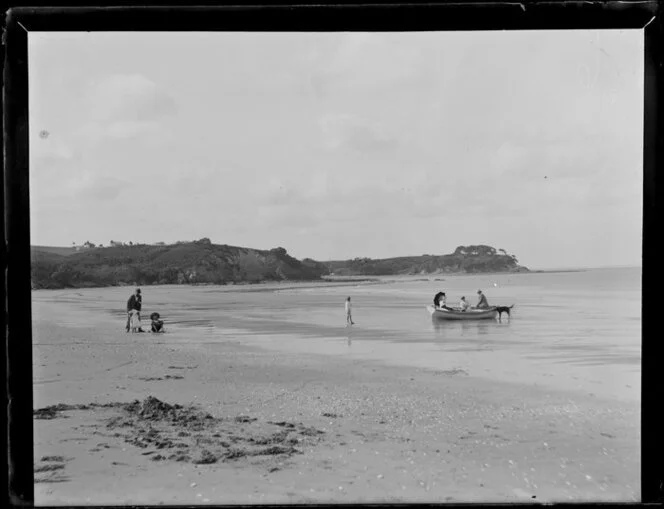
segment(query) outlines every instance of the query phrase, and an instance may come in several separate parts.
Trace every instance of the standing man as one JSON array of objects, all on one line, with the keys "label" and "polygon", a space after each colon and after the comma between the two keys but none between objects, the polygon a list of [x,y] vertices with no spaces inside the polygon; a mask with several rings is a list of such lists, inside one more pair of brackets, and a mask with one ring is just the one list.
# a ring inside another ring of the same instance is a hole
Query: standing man
[{"label": "standing man", "polygon": [[[140,322],[140,313],[142,305],[142,297],[140,288],[137,288],[134,294],[131,295],[127,302],[127,312],[128,316],[127,320],[126,331],[128,332],[130,331],[132,311],[136,311]],[[139,327],[139,331],[141,330]]]},{"label": "standing man", "polygon": [[479,300],[477,305],[476,308],[481,309],[485,309],[490,307],[487,300],[485,296],[481,290],[478,290],[477,293],[479,297]]},{"label": "standing man", "polygon": [[345,304],[346,318],[347,326],[355,324],[352,320],[351,303],[351,298],[347,297]]}]

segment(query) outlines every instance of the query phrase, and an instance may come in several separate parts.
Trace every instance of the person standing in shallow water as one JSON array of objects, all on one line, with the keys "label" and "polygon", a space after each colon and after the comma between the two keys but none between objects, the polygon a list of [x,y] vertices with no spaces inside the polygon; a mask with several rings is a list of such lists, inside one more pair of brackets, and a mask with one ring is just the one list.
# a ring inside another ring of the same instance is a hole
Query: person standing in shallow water
[{"label": "person standing in shallow water", "polygon": [[[129,332],[131,325],[131,319],[132,313],[134,310],[137,314],[140,322],[140,313],[142,305],[142,297],[140,288],[137,288],[134,294],[131,295],[127,302],[127,315],[128,315],[126,327],[126,331]],[[139,328],[139,332],[143,330]]]},{"label": "person standing in shallow water", "polygon": [[352,319],[351,297],[347,297],[345,304],[346,318],[346,325],[353,325],[354,323]]}]

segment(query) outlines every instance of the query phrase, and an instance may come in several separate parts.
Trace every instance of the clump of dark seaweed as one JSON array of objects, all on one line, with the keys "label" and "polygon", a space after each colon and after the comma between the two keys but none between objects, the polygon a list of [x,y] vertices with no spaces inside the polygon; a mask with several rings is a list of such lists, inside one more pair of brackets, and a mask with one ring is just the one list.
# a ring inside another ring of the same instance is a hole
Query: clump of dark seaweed
[{"label": "clump of dark seaweed", "polygon": [[[61,404],[35,410],[35,418],[50,419],[62,416],[65,411],[101,408],[116,410],[104,419],[107,429],[114,429],[113,436],[143,450],[142,454],[154,461],[170,460],[204,465],[232,461],[247,457],[286,456],[303,453],[294,446],[318,441],[325,432],[299,423],[281,421],[265,423],[277,427],[264,435],[260,432],[266,427],[251,425],[257,418],[244,415],[228,418],[216,418],[192,405],[188,406],[166,403],[153,396],[149,396],[143,400],[135,400],[129,403],[91,403],[87,405],[71,405]],[[58,467],[41,467],[44,471]]]},{"label": "clump of dark seaweed", "polygon": [[45,419],[66,418],[67,416],[61,414],[64,412],[74,410],[86,410],[91,408],[90,405],[74,404],[75,405],[67,404],[56,404],[58,405],[53,405],[39,409],[33,410],[33,417],[36,419]]},{"label": "clump of dark seaweed", "polygon": [[186,407],[176,404],[172,405],[164,402],[152,396],[148,396],[145,400],[141,401],[137,400],[125,405],[125,410],[132,415],[143,420],[156,421],[169,421],[176,424],[202,424],[206,421],[213,420],[213,416],[207,413],[201,412],[191,407]]}]

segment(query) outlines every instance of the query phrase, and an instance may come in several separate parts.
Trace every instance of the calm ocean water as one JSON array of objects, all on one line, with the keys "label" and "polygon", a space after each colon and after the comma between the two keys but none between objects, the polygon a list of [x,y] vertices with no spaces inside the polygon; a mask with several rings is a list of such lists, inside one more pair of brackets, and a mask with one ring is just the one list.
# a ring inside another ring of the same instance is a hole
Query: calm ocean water
[{"label": "calm ocean water", "polygon": [[[260,292],[240,292],[208,287],[187,290],[189,300],[167,317],[176,328],[187,325],[203,325],[211,339],[234,338],[263,348],[348,356],[390,363],[442,369],[461,369],[470,374],[519,381],[532,380],[562,388],[579,388],[598,395],[638,398],[640,385],[641,338],[641,268],[612,268],[569,272],[455,276],[421,277],[406,277],[377,284],[319,288],[300,288]],[[425,308],[438,290],[446,291],[449,302],[456,303],[462,295],[475,304],[477,289],[482,289],[492,305],[515,305],[511,321],[443,322],[432,320]],[[345,328],[344,300],[348,296],[352,298],[355,327]],[[174,290],[173,296],[177,301],[179,290]]]},{"label": "calm ocean water", "polygon": [[[443,281],[424,281],[420,278],[408,278],[377,285],[360,285],[345,287],[288,289],[274,292],[225,292],[212,289],[195,289],[196,297],[180,311],[182,323],[204,319],[223,329],[240,329],[257,334],[287,333],[313,337],[346,337],[349,332],[345,326],[344,298],[351,297],[356,325],[352,330],[353,336],[398,341],[446,342],[470,345],[490,334],[502,343],[536,345],[543,351],[555,352],[560,346],[579,351],[574,360],[581,362],[596,362],[609,357],[618,362],[640,362],[641,269],[602,269],[577,272],[543,273],[446,277]],[[450,322],[432,321],[425,309],[437,291],[446,291],[450,303],[455,304],[462,295],[474,303],[477,289],[482,289],[492,305],[514,305],[512,321]]]}]

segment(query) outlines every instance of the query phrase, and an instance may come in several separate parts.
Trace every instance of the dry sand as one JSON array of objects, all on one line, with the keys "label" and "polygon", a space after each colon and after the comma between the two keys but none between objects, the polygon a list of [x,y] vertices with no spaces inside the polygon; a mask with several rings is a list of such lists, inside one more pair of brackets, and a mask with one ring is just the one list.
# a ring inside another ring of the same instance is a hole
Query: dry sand
[{"label": "dry sand", "polygon": [[123,333],[110,315],[90,320],[89,312],[64,299],[52,303],[46,299],[35,303],[33,330],[35,433],[35,501],[36,505],[115,504],[198,504],[320,502],[462,502],[636,501],[639,497],[639,432],[634,423],[639,403],[599,398],[575,391],[554,391],[526,384],[489,382],[457,370],[441,371],[330,356],[265,350],[236,341],[211,342],[194,328],[160,335]]}]

